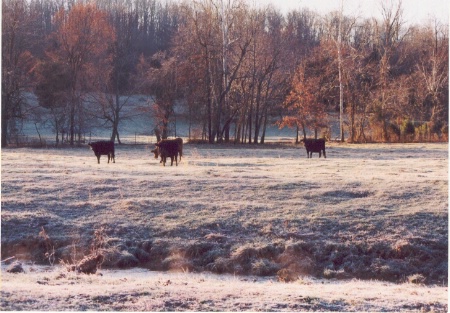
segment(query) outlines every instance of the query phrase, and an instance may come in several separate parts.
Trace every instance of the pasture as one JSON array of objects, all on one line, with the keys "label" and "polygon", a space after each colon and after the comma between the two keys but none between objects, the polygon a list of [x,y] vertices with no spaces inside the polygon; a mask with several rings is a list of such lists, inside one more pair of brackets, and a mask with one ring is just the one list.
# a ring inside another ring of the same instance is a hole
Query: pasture
[{"label": "pasture", "polygon": [[448,272],[448,144],[378,144],[356,145],[327,143],[326,159],[315,154],[308,160],[303,146],[279,145],[252,146],[184,145],[183,160],[176,166],[162,166],[150,151],[154,146],[116,146],[116,163],[108,163],[104,155],[98,164],[93,152],[86,147],[69,149],[2,149],[1,247],[2,259],[13,256],[20,260],[43,265],[73,262],[90,253],[95,245],[106,257],[101,269],[143,268],[156,271],[196,272],[269,278],[294,283],[308,279],[342,280],[355,279],[447,286]]}]

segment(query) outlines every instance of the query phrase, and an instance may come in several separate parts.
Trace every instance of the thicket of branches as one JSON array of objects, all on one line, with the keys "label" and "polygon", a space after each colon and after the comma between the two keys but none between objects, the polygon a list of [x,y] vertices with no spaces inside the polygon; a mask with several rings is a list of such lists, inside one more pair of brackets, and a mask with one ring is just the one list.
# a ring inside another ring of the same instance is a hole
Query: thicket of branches
[{"label": "thicket of branches", "polygon": [[267,126],[275,122],[282,126],[294,127],[305,136],[307,129],[326,134],[332,120],[340,119],[342,138],[352,142],[379,141],[435,140],[448,137],[448,26],[436,20],[424,25],[406,25],[403,20],[401,0],[392,7],[382,6],[382,19],[343,16],[342,10],[323,15],[305,9],[292,11],[284,15],[272,7],[254,8],[240,0],[202,0],[177,3],[155,0],[3,0],[2,8],[2,146],[6,146],[23,120],[32,119],[34,112],[25,110],[25,93],[34,92],[41,106],[46,108],[53,126],[57,143],[65,136],[72,145],[81,140],[84,129],[101,120],[111,129],[111,139],[120,142],[119,124],[124,121],[124,109],[129,103],[127,96],[139,93],[153,97],[150,108],[159,123],[151,126],[164,137],[175,114],[175,105],[183,106],[189,126],[189,137],[197,137],[210,142],[264,143]]}]

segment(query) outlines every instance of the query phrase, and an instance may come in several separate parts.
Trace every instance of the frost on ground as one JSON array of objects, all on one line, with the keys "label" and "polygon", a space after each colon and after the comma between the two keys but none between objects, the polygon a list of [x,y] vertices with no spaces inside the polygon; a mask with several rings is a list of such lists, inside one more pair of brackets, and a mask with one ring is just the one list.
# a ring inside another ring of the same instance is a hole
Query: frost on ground
[{"label": "frost on ground", "polygon": [[425,286],[408,283],[398,284],[376,281],[347,280],[343,281],[303,278],[291,283],[282,283],[272,278],[265,278],[250,276],[243,276],[183,273],[169,273],[153,272],[143,269],[113,270],[102,270],[102,275],[79,275],[67,272],[57,267],[47,268],[33,266],[25,268],[26,274],[2,273],[1,310],[78,311],[92,310],[97,311],[111,310],[118,311],[333,311],[379,312],[394,311],[447,312],[448,305],[447,296],[448,288],[440,286]]},{"label": "frost on ground", "polygon": [[234,146],[185,145],[183,158],[177,167],[163,166],[150,153],[151,147],[137,146],[116,146],[116,163],[107,164],[104,155],[98,164],[93,152],[86,148],[62,149],[2,149],[2,193],[1,232],[2,259],[13,256],[20,260],[44,264],[64,262],[71,265],[95,251],[105,256],[102,269],[144,268],[154,271],[208,272],[237,275],[243,280],[248,275],[299,284],[303,276],[324,279],[358,279],[447,285],[448,271],[448,144],[389,144],[351,145],[327,143],[327,158],[307,159],[304,147],[284,145]]}]

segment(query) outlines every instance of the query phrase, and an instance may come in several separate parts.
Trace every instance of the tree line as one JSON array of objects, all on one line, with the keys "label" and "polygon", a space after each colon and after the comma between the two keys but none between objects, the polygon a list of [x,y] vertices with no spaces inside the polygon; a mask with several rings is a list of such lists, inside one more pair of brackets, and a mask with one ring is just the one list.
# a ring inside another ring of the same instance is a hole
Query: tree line
[{"label": "tree line", "polygon": [[120,142],[119,125],[126,122],[125,108],[130,104],[130,95],[150,95],[152,100],[142,109],[151,111],[158,123],[150,126],[158,137],[167,138],[177,105],[182,107],[189,127],[189,138],[198,138],[210,142],[264,143],[268,126],[274,123],[295,128],[298,134],[306,136],[308,130],[314,131],[316,136],[330,136],[330,122],[339,119],[340,139],[352,142],[427,140],[448,138],[448,25],[436,20],[424,25],[406,25],[401,1],[390,6],[382,5],[382,19],[345,16],[342,9],[323,15],[307,9],[294,10],[285,14],[270,6],[255,8],[240,0],[204,0],[177,2],[154,0],[3,0],[2,5],[2,147],[8,145],[21,123],[38,113],[26,108],[26,93],[35,94],[41,107],[46,109],[48,119],[52,124],[57,144],[65,137],[72,146],[80,141],[85,130],[99,121],[111,130],[111,140]]}]

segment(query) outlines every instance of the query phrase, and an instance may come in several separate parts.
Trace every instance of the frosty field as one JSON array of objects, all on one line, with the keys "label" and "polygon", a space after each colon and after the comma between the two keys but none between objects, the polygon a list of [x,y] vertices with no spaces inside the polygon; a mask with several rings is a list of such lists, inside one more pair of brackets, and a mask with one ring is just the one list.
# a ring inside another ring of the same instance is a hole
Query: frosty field
[{"label": "frosty field", "polygon": [[77,275],[72,272],[68,273],[62,269],[29,267],[26,274],[3,273],[2,300],[2,310],[77,311],[244,311],[307,311],[400,312],[448,312],[448,288],[440,286],[425,286],[408,283],[398,284],[376,281],[347,280],[343,281],[303,278],[291,283],[277,282],[274,278],[207,274],[150,272],[144,269],[110,270],[102,270],[102,276],[92,275]]},{"label": "frosty field", "polygon": [[[8,274],[2,264],[2,309],[48,310],[40,293],[60,285],[67,292],[55,296],[53,309],[86,310],[120,309],[127,310],[350,310],[447,310],[448,247],[448,144],[380,144],[354,145],[327,143],[327,157],[307,159],[304,147],[287,145],[241,146],[185,145],[182,161],[177,165],[164,167],[151,155],[149,146],[116,146],[116,164],[107,164],[103,155],[99,164],[89,147],[68,149],[2,149],[1,248],[2,260],[12,256],[24,262],[45,265],[62,260],[69,265],[92,252],[93,244],[100,243],[93,233],[102,234],[99,248],[105,258],[100,271],[103,276],[66,273],[61,266],[56,266],[47,274],[38,270],[21,274]],[[359,284],[365,293],[359,297],[353,284]],[[20,305],[15,298],[32,299],[35,292],[36,298]],[[229,290],[227,278],[240,292]],[[38,235],[44,229],[48,239]],[[82,293],[89,293],[89,299],[81,297]]]}]

